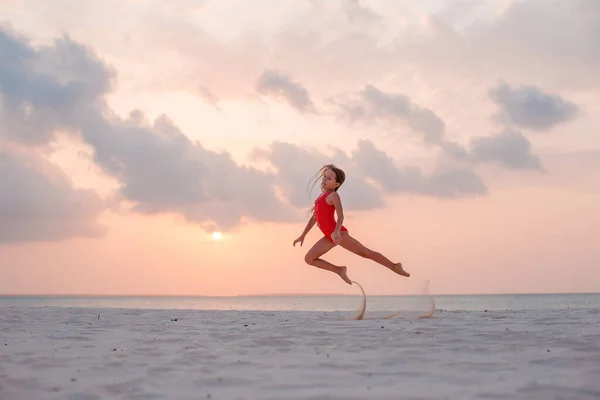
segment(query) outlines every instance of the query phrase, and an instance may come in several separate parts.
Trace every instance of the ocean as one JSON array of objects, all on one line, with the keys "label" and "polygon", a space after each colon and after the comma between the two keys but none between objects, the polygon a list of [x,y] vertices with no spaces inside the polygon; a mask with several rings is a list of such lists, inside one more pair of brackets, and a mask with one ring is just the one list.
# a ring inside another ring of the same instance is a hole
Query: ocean
[{"label": "ocean", "polygon": [[[362,295],[282,295],[280,296],[235,296],[227,297],[193,296],[0,296],[0,307],[32,307],[99,308],[157,309],[225,310],[294,311],[353,312],[362,306]],[[600,293],[588,293],[584,294],[505,294],[483,295],[423,295],[389,296],[367,295],[367,312],[378,311],[384,312],[395,311],[428,311],[431,306],[431,298],[435,300],[435,309],[449,311],[526,310],[596,309],[600,309]]]}]

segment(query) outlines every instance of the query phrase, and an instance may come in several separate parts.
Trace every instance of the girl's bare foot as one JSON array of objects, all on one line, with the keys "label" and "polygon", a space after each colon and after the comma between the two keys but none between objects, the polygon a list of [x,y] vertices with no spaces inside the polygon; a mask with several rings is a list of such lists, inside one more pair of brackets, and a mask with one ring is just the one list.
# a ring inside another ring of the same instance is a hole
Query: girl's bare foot
[{"label": "girl's bare foot", "polygon": [[410,274],[404,270],[402,264],[400,263],[396,263],[393,268],[391,268],[392,271],[398,274],[406,277],[410,277]]},{"label": "girl's bare foot", "polygon": [[352,282],[347,275],[347,267],[345,266],[341,266],[338,275],[347,283],[351,285],[352,285]]}]

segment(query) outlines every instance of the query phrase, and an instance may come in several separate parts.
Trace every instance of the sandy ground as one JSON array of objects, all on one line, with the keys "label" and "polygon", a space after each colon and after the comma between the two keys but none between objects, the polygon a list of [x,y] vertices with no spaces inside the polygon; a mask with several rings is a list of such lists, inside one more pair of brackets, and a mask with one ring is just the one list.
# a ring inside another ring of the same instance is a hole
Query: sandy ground
[{"label": "sandy ground", "polygon": [[600,310],[453,312],[437,311],[433,318],[421,319],[406,314],[393,319],[351,320],[353,313],[160,310],[24,307],[2,307],[0,311],[0,399],[81,399],[430,399],[600,399]]}]

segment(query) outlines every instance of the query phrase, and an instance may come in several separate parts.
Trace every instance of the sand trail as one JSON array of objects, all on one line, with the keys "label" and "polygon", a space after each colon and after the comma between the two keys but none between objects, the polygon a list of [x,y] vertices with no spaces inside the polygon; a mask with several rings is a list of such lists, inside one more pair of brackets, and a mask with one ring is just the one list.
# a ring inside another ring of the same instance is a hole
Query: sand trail
[{"label": "sand trail", "polygon": [[[367,296],[362,285],[355,281],[352,281],[352,283],[357,285],[360,289],[362,294],[362,300],[361,305],[356,315],[351,318],[352,320],[375,319],[390,319],[395,318],[407,312],[403,311],[398,311],[391,314],[377,317],[364,318],[366,312],[367,304]],[[419,315],[415,318],[421,319],[426,318],[432,318],[435,313],[435,301],[434,296],[428,295],[429,301],[429,311],[425,314]]]}]

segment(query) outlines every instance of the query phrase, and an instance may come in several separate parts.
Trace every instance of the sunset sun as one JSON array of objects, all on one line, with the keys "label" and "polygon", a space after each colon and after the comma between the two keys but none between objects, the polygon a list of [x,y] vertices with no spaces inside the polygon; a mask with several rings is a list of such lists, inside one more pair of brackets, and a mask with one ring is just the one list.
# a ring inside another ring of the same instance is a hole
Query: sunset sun
[{"label": "sunset sun", "polygon": [[218,241],[219,240],[222,238],[222,233],[220,232],[213,232],[212,235],[213,239]]}]

